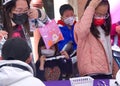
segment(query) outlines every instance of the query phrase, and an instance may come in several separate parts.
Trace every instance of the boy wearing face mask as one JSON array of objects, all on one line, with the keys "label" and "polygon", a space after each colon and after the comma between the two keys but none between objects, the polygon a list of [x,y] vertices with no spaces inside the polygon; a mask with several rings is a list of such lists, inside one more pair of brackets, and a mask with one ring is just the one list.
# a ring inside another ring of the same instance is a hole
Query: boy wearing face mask
[{"label": "boy wearing face mask", "polygon": [[63,35],[64,39],[65,40],[60,41],[58,44],[59,51],[60,50],[62,50],[65,45],[71,41],[73,45],[73,49],[75,50],[76,48],[76,44],[74,40],[74,33],[73,35],[74,31],[73,33],[74,29],[74,24],[76,23],[74,13],[74,11],[71,5],[67,4],[65,4],[61,6],[59,11],[61,16],[61,20],[58,21],[58,25]]}]

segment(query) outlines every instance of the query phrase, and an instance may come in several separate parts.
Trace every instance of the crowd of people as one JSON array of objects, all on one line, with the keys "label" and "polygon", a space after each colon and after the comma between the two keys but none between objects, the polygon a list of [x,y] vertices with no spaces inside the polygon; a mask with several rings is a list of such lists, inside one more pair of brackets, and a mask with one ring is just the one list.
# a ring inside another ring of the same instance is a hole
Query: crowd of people
[{"label": "crowd of people", "polygon": [[[13,86],[17,86],[21,83],[21,86],[28,86],[26,85],[33,86],[31,85],[40,86],[45,86],[42,81],[57,80],[64,80],[74,77],[79,76],[81,77],[86,76],[90,76],[95,79],[110,79],[115,78],[116,74],[119,69],[120,65],[118,64],[120,60],[115,58],[120,56],[119,52],[114,49],[115,47],[120,48],[120,35],[119,37],[120,31],[120,21],[112,25],[111,23],[110,6],[108,0],[88,0],[86,4],[84,12],[80,20],[77,21],[76,18],[73,7],[69,4],[65,4],[60,7],[59,12],[61,16],[60,20],[56,23],[58,26],[64,39],[54,44],[48,49],[46,46],[44,39],[40,33],[39,28],[43,27],[43,24],[47,25],[51,20],[46,13],[44,7],[42,0],[3,0],[0,8],[1,12],[1,16],[0,27],[1,31],[0,32],[0,47],[1,51],[0,64],[0,77],[0,86],[4,86],[12,84]],[[34,37],[34,43],[35,57],[33,57],[32,52],[32,47],[30,37]],[[76,69],[76,75],[74,73]]]}]

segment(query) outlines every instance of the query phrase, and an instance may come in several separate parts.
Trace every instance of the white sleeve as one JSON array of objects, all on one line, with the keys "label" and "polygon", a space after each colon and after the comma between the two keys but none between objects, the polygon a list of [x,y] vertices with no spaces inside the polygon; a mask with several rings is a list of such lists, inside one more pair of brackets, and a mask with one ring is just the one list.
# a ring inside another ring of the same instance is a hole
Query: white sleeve
[{"label": "white sleeve", "polygon": [[50,21],[50,19],[47,15],[45,11],[43,9],[39,9],[41,13],[41,16],[38,18],[41,22],[46,23],[46,22]]}]

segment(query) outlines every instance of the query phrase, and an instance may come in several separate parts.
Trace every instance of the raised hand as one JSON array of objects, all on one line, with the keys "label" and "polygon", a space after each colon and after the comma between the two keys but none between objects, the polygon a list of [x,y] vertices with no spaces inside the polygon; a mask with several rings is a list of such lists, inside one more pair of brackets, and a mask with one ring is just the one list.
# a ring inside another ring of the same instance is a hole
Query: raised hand
[{"label": "raised hand", "polygon": [[93,7],[96,8],[102,0],[91,0],[90,4],[88,5]]},{"label": "raised hand", "polygon": [[46,56],[42,55],[40,58],[40,64],[39,68],[40,70],[44,70],[44,63],[45,65]]}]

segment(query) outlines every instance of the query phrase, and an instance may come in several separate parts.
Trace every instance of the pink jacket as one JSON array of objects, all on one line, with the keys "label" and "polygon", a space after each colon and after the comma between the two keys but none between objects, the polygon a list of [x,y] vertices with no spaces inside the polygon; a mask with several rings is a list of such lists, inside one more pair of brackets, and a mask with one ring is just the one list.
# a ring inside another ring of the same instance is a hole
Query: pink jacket
[{"label": "pink jacket", "polygon": [[96,74],[112,74],[113,61],[113,58],[111,59],[108,57],[107,56],[104,49],[102,44],[99,39],[96,39],[92,34],[90,31],[90,29],[93,17],[94,11],[95,11],[94,8],[89,6],[84,13],[81,19],[75,26],[75,32],[74,30],[75,36],[75,40],[77,44],[77,56],[78,64],[78,68],[80,75],[80,76]]}]

